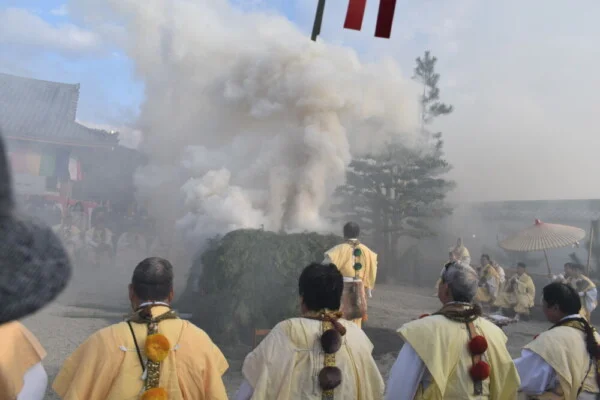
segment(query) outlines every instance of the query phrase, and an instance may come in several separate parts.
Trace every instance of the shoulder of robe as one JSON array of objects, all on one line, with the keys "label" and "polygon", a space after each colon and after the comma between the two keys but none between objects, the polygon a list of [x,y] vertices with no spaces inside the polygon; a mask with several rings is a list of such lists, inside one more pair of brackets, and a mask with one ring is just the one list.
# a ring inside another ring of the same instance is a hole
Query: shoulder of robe
[{"label": "shoulder of robe", "polygon": [[193,337],[195,341],[199,341],[213,343],[212,339],[210,337],[204,330],[190,322],[185,320],[181,320],[183,323],[183,331],[182,335],[186,335],[188,337]]},{"label": "shoulder of robe", "polygon": [[406,323],[396,331],[403,337],[405,333],[409,331],[419,330],[419,332],[424,334],[435,331],[437,327],[444,325],[447,321],[445,317],[441,315],[431,315],[415,320]]},{"label": "shoulder of robe", "polygon": [[502,329],[492,322],[484,318],[479,317],[477,321],[481,328],[489,332],[493,332],[493,333],[502,337],[505,343],[507,342],[508,338]]},{"label": "shoulder of robe", "polygon": [[365,244],[361,243],[360,243],[359,247],[365,251],[365,252],[369,252],[371,254],[375,256],[377,256],[377,253],[376,253],[367,246]]}]

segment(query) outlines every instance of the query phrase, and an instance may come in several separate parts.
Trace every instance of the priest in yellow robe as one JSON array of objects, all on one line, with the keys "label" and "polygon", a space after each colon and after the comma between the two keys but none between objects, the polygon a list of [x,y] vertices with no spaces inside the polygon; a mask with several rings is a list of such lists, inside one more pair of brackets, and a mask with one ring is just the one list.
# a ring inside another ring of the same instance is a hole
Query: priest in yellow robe
[{"label": "priest in yellow robe", "polygon": [[523,317],[528,318],[531,309],[534,305],[535,299],[535,286],[533,280],[526,272],[526,264],[519,262],[517,265],[517,273],[507,281],[497,299],[494,305],[502,309],[512,309],[516,314],[516,319]]},{"label": "priest in yellow robe", "polygon": [[591,314],[597,306],[597,288],[593,281],[588,277],[584,275],[585,267],[580,264],[569,264],[570,268],[568,270],[565,264],[565,271],[568,271],[567,276],[567,283],[577,291],[581,299],[582,307],[580,314],[589,321],[591,321]]},{"label": "priest in yellow robe", "polygon": [[65,362],[53,384],[53,388],[62,400],[130,400],[158,398],[149,395],[160,393],[168,396],[168,400],[226,400],[227,396],[222,377],[228,367],[228,363],[219,349],[211,340],[206,333],[189,322],[180,319],[170,306],[173,295],[173,267],[167,260],[155,257],[142,260],[135,269],[129,289],[129,295],[134,312],[127,320],[100,330],[87,339]]},{"label": "priest in yellow robe", "polygon": [[391,400],[436,399],[476,399],[515,400],[520,383],[517,371],[506,347],[507,337],[495,324],[481,317],[481,309],[473,303],[478,286],[478,276],[474,270],[457,263],[448,263],[438,290],[439,298],[443,305],[438,312],[403,325],[398,331],[405,342],[396,361],[391,370],[387,384],[386,399]]},{"label": "priest in yellow robe", "polygon": [[596,400],[600,394],[597,381],[600,364],[598,358],[598,342],[600,338],[585,318],[578,314],[581,307],[580,298],[576,290],[564,283],[554,282],[543,288],[543,310],[546,317],[553,325],[549,330],[540,334],[524,347],[520,358],[514,360],[521,379],[520,391],[526,399],[535,399]]},{"label": "priest in yellow robe", "polygon": [[500,277],[497,271],[493,266],[491,259],[486,253],[481,256],[481,268],[479,273],[480,279],[476,297],[476,301],[485,306],[492,306],[496,299],[500,286]]},{"label": "priest in yellow robe", "polygon": [[384,392],[384,383],[377,366],[372,356],[373,345],[362,330],[351,322],[340,318],[339,310],[343,288],[343,278],[335,265],[314,263],[304,269],[299,279],[299,291],[302,317],[288,319],[278,324],[245,359],[242,369],[244,380],[235,397],[236,400],[321,400],[325,398],[361,400],[382,400]]},{"label": "priest in yellow robe", "polygon": [[[347,222],[343,228],[343,233],[345,242],[334,247],[326,252],[323,264],[327,264],[332,263],[337,266],[344,278],[345,282],[361,281],[366,294],[361,297],[366,298],[371,298],[377,275],[377,254],[359,241],[360,228],[359,225],[353,222]],[[365,317],[352,319],[360,328]],[[342,304],[347,304],[344,300]]]}]

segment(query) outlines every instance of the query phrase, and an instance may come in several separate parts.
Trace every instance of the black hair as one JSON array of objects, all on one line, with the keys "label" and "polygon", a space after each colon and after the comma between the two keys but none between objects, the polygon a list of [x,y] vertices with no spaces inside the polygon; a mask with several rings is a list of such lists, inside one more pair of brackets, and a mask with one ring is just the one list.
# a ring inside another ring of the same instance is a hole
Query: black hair
[{"label": "black hair", "polygon": [[358,238],[360,233],[360,228],[358,224],[354,222],[349,222],[344,225],[343,230],[343,234],[345,239],[351,239]]},{"label": "black hair", "polygon": [[573,263],[569,262],[568,262],[564,264],[564,267],[568,268],[572,268],[574,267]]},{"label": "black hair", "polygon": [[333,264],[310,263],[302,272],[299,279],[299,294],[302,296],[304,304],[309,311],[319,311],[324,309],[337,310],[340,308],[343,288],[343,278],[337,267]]},{"label": "black hair", "polygon": [[165,259],[157,257],[151,257],[145,259],[138,264],[135,269],[132,278],[132,287],[133,291],[138,298],[143,301],[159,301],[167,299],[173,288],[173,267],[169,261]]},{"label": "black hair", "polygon": [[517,267],[527,268],[526,264],[522,262],[518,262],[517,265]]},{"label": "black hair", "polygon": [[561,312],[567,315],[578,314],[582,306],[580,298],[576,290],[570,286],[566,284],[558,282],[553,282],[543,288],[543,298],[547,305],[551,307],[557,305]]},{"label": "black hair", "polygon": [[[579,295],[575,289],[566,284],[558,282],[554,282],[543,288],[543,298],[549,306],[557,305],[562,312],[567,315],[578,314],[581,308],[581,301]],[[586,348],[590,356],[594,359],[598,360],[598,344],[594,333],[594,329],[585,318],[581,318],[574,319],[583,325],[585,333]],[[560,321],[550,329],[563,325],[573,319],[568,319]]]},{"label": "black hair", "polygon": [[482,253],[481,258],[485,258],[486,259],[490,262],[492,261],[489,255],[487,254],[483,254]]}]

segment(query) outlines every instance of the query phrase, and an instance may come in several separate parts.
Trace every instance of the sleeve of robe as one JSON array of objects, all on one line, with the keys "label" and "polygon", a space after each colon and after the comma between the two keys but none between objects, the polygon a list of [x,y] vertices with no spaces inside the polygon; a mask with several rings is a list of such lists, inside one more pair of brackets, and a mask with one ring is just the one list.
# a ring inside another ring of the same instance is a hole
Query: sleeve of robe
[{"label": "sleeve of robe", "polygon": [[588,310],[588,312],[592,312],[596,307],[597,303],[597,290],[598,289],[594,288],[585,292],[585,296],[586,310]]},{"label": "sleeve of robe", "polygon": [[23,379],[23,387],[19,393],[16,400],[42,400],[44,399],[48,382],[48,377],[42,363],[40,362],[29,369],[26,373]]},{"label": "sleeve of robe", "polygon": [[377,274],[378,265],[377,264],[377,254],[371,251],[370,254],[370,267],[368,271],[367,270],[368,275],[365,280],[365,286],[370,289],[373,289],[375,285]]},{"label": "sleeve of robe", "polygon": [[240,387],[236,393],[235,398],[235,400],[251,400],[254,391],[252,387],[245,379],[240,386]]},{"label": "sleeve of robe", "polygon": [[388,379],[385,400],[413,400],[426,370],[426,366],[411,345],[406,342],[403,346],[392,368]]},{"label": "sleeve of robe", "polygon": [[187,323],[185,333],[181,338],[180,344],[180,348],[191,349],[199,349],[198,353],[193,351],[185,357],[177,356],[177,370],[180,387],[185,394],[187,398],[197,400],[228,400],[225,386],[222,377],[229,367],[228,362],[221,351],[204,331],[191,324]]},{"label": "sleeve of robe", "polygon": [[531,351],[524,349],[520,358],[514,360],[521,382],[520,389],[523,392],[529,395],[539,395],[546,391],[555,387],[557,379],[554,371],[551,366],[546,363],[542,357]]},{"label": "sleeve of robe", "polygon": [[74,353],[66,360],[54,381],[53,388],[62,400],[105,400],[124,359],[125,353],[118,348],[118,342],[113,336],[112,328],[108,327],[95,333],[76,349]]},{"label": "sleeve of robe", "polygon": [[[290,342],[281,325],[277,324],[271,331],[250,354],[248,354],[243,364],[242,371],[244,378],[256,392],[259,385],[263,390],[271,385],[279,385],[283,386],[290,380],[293,375],[293,371],[295,358],[295,351]],[[278,390],[273,390],[286,398],[292,398],[289,387],[279,387]]]}]

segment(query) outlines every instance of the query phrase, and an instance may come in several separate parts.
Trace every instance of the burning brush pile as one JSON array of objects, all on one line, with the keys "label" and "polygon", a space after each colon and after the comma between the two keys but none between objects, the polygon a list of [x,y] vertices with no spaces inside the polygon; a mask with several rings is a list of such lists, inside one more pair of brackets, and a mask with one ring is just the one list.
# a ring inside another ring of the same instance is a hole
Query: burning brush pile
[{"label": "burning brush pile", "polygon": [[197,258],[189,274],[199,278],[190,280],[188,287],[176,306],[181,312],[192,313],[194,322],[203,328],[217,342],[231,343],[252,340],[254,329],[270,329],[279,321],[297,315],[299,311],[298,292],[298,278],[303,268],[311,262],[323,260],[325,251],[339,243],[340,238],[333,235],[326,236],[313,233],[290,234],[269,232],[261,230],[237,230],[211,240],[208,247],[201,256]]}]

